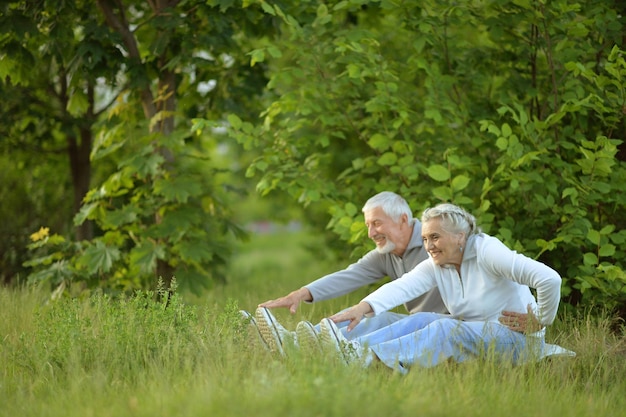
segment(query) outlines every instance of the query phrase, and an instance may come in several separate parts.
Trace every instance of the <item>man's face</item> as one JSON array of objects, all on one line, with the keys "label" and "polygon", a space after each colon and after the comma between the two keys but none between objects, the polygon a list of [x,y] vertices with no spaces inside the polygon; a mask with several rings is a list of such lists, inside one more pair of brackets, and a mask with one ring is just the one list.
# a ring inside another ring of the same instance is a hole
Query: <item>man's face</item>
[{"label": "man's face", "polygon": [[401,232],[403,223],[402,218],[399,223],[394,222],[379,206],[368,211],[364,212],[365,223],[368,230],[368,237],[375,242],[377,249],[380,253],[389,253],[394,251],[400,241],[402,234]]}]

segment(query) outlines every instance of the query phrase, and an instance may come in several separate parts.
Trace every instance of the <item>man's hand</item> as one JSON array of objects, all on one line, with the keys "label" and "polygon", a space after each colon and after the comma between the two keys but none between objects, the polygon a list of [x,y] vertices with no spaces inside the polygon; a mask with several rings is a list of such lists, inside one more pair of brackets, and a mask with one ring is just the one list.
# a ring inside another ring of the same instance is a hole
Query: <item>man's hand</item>
[{"label": "man's hand", "polygon": [[508,311],[503,311],[502,316],[498,319],[500,323],[506,326],[511,330],[522,333],[529,334],[534,333],[541,330],[543,326],[536,317],[529,304],[527,307],[527,314]]},{"label": "man's hand", "polygon": [[274,308],[289,308],[290,314],[295,314],[299,306],[302,301],[312,301],[313,298],[310,292],[307,288],[301,288],[298,290],[293,291],[287,295],[277,299],[273,300],[269,300],[258,305],[259,307]]},{"label": "man's hand", "polygon": [[369,303],[362,302],[342,312],[336,314],[330,317],[333,322],[337,323],[345,321],[350,321],[347,328],[348,332],[358,325],[364,316],[369,313],[373,312],[373,311]]}]

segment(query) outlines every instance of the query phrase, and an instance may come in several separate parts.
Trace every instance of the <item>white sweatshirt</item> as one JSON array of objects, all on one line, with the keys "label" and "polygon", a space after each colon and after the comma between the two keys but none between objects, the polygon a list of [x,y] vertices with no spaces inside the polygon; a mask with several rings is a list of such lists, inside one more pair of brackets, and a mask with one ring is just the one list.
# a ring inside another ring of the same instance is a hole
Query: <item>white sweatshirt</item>
[{"label": "white sweatshirt", "polygon": [[[390,309],[437,287],[450,314],[455,318],[467,321],[497,321],[503,311],[512,311],[526,314],[529,303],[542,325],[549,325],[554,321],[560,300],[561,277],[555,270],[541,263],[509,249],[495,237],[481,233],[468,239],[463,257],[460,276],[453,265],[437,266],[431,258],[421,263],[398,279],[383,286],[363,299],[372,307],[375,315]],[[537,301],[536,301],[529,288],[537,289]]]}]

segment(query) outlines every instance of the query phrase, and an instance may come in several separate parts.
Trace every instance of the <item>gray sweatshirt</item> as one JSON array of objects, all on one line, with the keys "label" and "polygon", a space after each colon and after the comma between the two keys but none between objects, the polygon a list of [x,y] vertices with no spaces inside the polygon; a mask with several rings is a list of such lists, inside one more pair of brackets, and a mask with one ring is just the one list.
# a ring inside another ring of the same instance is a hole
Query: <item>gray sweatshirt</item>
[{"label": "gray sweatshirt", "polygon": [[[424,248],[421,236],[421,222],[414,218],[413,229],[411,239],[404,253],[401,257],[391,253],[381,254],[375,249],[369,252],[360,259],[343,270],[335,272],[320,278],[305,286],[312,294],[313,302],[323,301],[347,294],[362,287],[376,282],[386,277],[395,280],[414,268],[422,261],[428,258],[428,254]],[[447,314],[448,312],[442,301],[438,288],[435,287],[417,298],[404,303],[408,312],[412,313],[424,311]]]}]

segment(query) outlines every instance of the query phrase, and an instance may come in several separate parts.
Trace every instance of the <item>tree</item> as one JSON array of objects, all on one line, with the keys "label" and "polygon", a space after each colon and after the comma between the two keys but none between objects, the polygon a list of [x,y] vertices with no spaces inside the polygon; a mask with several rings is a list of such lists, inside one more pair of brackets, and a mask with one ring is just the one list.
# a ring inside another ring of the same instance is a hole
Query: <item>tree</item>
[{"label": "tree", "polygon": [[[26,238],[44,223],[63,233],[73,233],[77,240],[91,239],[93,235],[92,222],[88,221],[73,229],[68,221],[80,208],[82,200],[89,189],[92,175],[90,157],[94,123],[107,106],[106,101],[97,97],[98,80],[115,80],[115,68],[110,65],[121,55],[117,49],[106,50],[106,42],[98,39],[101,27],[85,9],[90,6],[83,2],[22,2],[4,2],[0,14],[2,57],[0,61],[0,90],[2,94],[2,150],[7,157],[5,166],[7,174],[17,169],[20,173],[18,185],[9,178],[2,182],[5,192],[13,197],[4,200],[13,220],[5,224],[3,234],[6,238],[2,250],[4,280],[8,282],[22,271],[21,265],[25,258]],[[66,187],[74,195],[68,202]]]},{"label": "tree", "polygon": [[[89,157],[93,140],[93,127],[98,117],[106,108],[108,103],[97,97],[98,80],[110,82],[115,79],[116,71],[114,63],[122,56],[115,48],[108,49],[106,40],[97,38],[102,34],[101,27],[87,11],[89,5],[84,2],[75,2],[59,4],[42,2],[5,2],[0,16],[3,32],[1,42],[4,53],[0,68],[1,88],[5,99],[3,103],[3,126],[6,149],[20,149],[32,153],[44,153],[49,158],[67,157],[73,194],[73,212],[77,213],[91,184],[91,165]],[[92,222],[86,222],[75,230],[75,237],[79,240],[93,238]]]},{"label": "tree", "polygon": [[618,2],[560,0],[554,2],[520,1],[468,2],[403,1],[360,1],[300,2],[300,10],[308,6],[306,18],[276,4],[263,10],[272,15],[283,16],[286,32],[252,53],[253,62],[267,62],[273,72],[268,86],[274,94],[260,125],[248,126],[231,116],[231,134],[249,148],[264,151],[248,171],[264,194],[284,189],[304,204],[331,203],[329,227],[347,241],[364,243],[366,236],[357,204],[384,188],[402,193],[419,213],[425,207],[444,201],[456,202],[477,214],[484,230],[497,235],[513,248],[537,257],[558,269],[565,278],[563,292],[571,302],[599,303],[612,309],[626,308],[626,275],[623,269],[624,220],[621,213],[626,202],[620,190],[625,175],[624,162],[619,158],[624,128],[624,57],[620,47],[625,33],[618,17],[623,11]]},{"label": "tree", "polygon": [[[245,118],[254,113],[255,98],[265,84],[262,67],[250,68],[245,53],[254,35],[266,30],[272,21],[255,8],[230,2],[176,1],[125,2],[98,0],[98,10],[90,9],[87,22],[93,22],[97,31],[80,25],[82,16],[74,14],[72,32],[81,34],[85,43],[103,43],[101,59],[109,64],[116,77],[98,80],[107,96],[115,98],[105,117],[91,128],[95,138],[91,152],[92,162],[116,168],[87,193],[75,221],[78,226],[91,219],[102,233],[90,241],[71,242],[59,236],[38,235],[31,248],[44,253],[29,262],[35,271],[30,278],[37,280],[49,280],[54,283],[79,281],[87,284],[125,290],[155,286],[160,277],[167,283],[175,276],[182,287],[198,289],[222,278],[220,267],[228,257],[231,233],[241,237],[242,231],[230,219],[226,191],[217,179],[217,171],[207,158],[205,143],[218,140],[214,132],[196,136],[190,129],[189,118],[201,115],[218,121],[225,110],[236,112]],[[66,2],[67,7],[60,12],[69,14],[82,9],[82,2]],[[80,99],[79,113],[90,109]],[[52,13],[47,2],[42,10]]]}]

